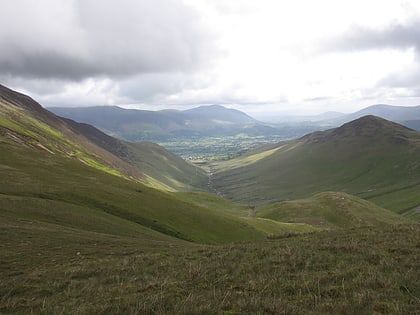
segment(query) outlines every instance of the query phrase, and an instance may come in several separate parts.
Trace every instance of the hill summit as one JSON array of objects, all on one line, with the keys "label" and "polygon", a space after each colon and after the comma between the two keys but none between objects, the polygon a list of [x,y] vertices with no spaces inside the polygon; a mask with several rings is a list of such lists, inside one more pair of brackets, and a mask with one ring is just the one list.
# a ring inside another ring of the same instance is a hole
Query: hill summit
[{"label": "hill summit", "polygon": [[353,149],[358,151],[362,147],[377,147],[378,145],[391,144],[402,144],[407,142],[409,138],[417,134],[417,132],[405,126],[371,115],[367,115],[350,122],[346,123],[339,127],[325,131],[312,133],[301,138],[301,140],[307,143],[322,143],[330,145],[336,145],[341,147],[346,146],[353,146]]}]

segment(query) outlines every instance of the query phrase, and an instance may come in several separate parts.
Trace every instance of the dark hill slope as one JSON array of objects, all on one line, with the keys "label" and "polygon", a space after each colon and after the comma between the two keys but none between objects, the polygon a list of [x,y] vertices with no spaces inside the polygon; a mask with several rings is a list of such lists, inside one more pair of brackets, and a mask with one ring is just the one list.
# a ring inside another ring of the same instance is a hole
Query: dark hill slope
[{"label": "dark hill slope", "polygon": [[325,191],[341,191],[367,198],[395,211],[403,211],[414,207],[420,203],[420,134],[403,126],[372,116],[366,116],[335,129],[314,133],[293,141],[281,143],[276,147],[242,157],[214,166],[213,184],[217,190],[234,200],[261,203],[307,197],[315,193]]},{"label": "dark hill slope", "polygon": [[185,191],[186,190],[201,190],[206,189],[208,179],[206,173],[201,169],[191,164],[160,146],[156,144],[148,142],[144,142],[132,143],[114,138],[106,134],[92,126],[87,124],[74,122],[73,120],[63,118],[73,129],[87,138],[94,143],[141,170],[143,174],[147,177],[147,182],[157,187],[167,190]]}]

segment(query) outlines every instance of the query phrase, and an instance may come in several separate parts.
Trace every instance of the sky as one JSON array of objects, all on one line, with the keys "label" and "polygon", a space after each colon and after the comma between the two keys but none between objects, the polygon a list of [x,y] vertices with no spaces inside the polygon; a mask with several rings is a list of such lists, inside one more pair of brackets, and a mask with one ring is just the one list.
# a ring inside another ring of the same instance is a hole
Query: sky
[{"label": "sky", "polygon": [[306,115],[330,111],[351,112],[373,104],[420,105],[420,0],[357,0],[347,1],[325,0],[100,0],[0,0],[0,83],[9,87],[28,94],[44,106],[74,106],[117,105],[122,107],[158,110],[167,108],[184,109],[206,104],[218,104],[241,110],[257,118],[294,114]]}]

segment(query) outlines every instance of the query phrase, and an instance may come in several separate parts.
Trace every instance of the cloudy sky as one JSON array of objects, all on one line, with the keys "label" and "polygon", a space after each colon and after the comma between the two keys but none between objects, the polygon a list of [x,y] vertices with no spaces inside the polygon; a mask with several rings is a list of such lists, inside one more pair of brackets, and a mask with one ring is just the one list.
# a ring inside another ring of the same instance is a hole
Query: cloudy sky
[{"label": "cloudy sky", "polygon": [[346,1],[322,0],[114,0],[1,0],[0,5],[0,83],[29,94],[45,106],[72,106],[117,105],[147,109],[177,108],[182,109],[202,104],[220,104],[239,109],[257,117],[274,113],[318,113],[328,111],[350,112],[374,104],[383,103],[395,105],[420,105],[420,0],[358,0]]}]

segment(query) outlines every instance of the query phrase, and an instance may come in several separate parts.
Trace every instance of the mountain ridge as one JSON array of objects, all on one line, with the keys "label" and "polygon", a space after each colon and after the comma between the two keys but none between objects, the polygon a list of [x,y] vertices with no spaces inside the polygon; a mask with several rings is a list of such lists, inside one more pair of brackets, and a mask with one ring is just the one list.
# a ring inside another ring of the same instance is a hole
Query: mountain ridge
[{"label": "mountain ridge", "polygon": [[113,106],[105,106],[70,108],[51,107],[48,109],[60,116],[81,122],[90,124],[113,136],[132,141],[161,141],[182,136],[213,136],[234,135],[242,133],[253,135],[259,135],[268,133],[273,134],[277,133],[276,128],[260,122],[240,111],[224,107],[220,105],[208,105],[181,111],[179,110],[170,110],[152,111],[133,109],[125,109]]}]

